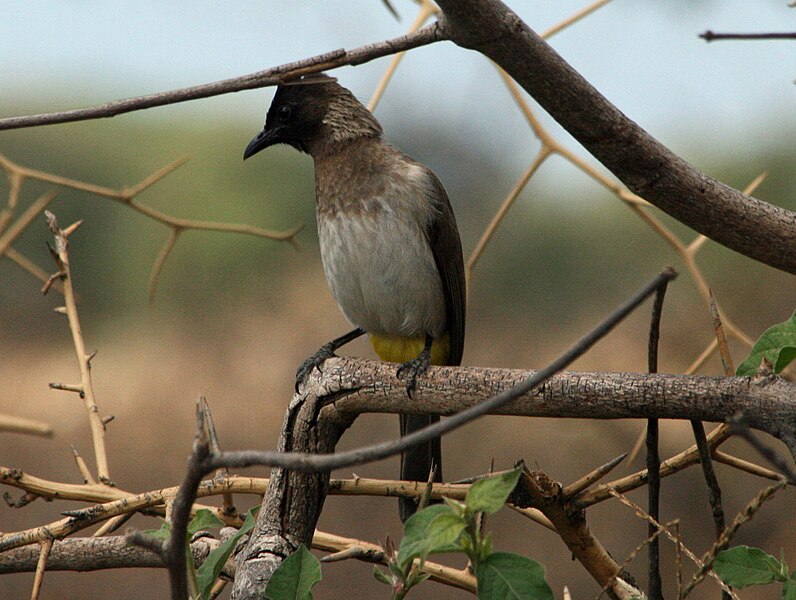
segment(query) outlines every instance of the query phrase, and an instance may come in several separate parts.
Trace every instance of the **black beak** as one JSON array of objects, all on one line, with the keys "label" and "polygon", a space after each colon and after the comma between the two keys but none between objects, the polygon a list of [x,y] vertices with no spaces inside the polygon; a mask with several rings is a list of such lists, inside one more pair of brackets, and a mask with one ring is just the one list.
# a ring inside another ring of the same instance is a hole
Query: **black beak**
[{"label": "black beak", "polygon": [[278,130],[272,130],[264,129],[252,139],[244,151],[243,158],[245,160],[262,150],[278,142]]}]

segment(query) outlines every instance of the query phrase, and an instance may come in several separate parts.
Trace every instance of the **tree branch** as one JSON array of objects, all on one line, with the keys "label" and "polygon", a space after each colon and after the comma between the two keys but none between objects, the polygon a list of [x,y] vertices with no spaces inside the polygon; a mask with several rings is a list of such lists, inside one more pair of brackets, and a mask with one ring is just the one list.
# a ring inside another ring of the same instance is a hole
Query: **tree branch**
[{"label": "tree branch", "polygon": [[116,101],[92,107],[49,113],[0,119],[0,130],[21,128],[110,117],[134,111],[234,92],[276,85],[284,79],[349,65],[358,65],[378,58],[446,39],[438,24],[434,23],[413,33],[356,48],[352,50],[338,49],[319,55],[242,76],[205,84]]},{"label": "tree branch", "polygon": [[702,173],[669,150],[626,116],[606,99],[513,12],[499,0],[439,0],[444,16],[441,24],[448,37],[458,45],[480,52],[500,65],[563,127],[631,190],[686,225],[739,253],[787,272],[796,273],[796,214],[746,195]]},{"label": "tree branch", "polygon": [[[503,407],[493,410],[490,414],[542,417],[608,419],[641,418],[686,419],[721,423],[742,412],[744,424],[780,438],[796,458],[796,385],[779,378],[718,377],[660,374],[596,372],[562,372],[552,377],[537,390],[525,394]],[[340,357],[324,362],[323,385],[336,392],[337,397],[332,403],[337,410],[344,412],[406,412],[451,415],[522,381],[532,372],[482,367],[433,367],[418,384],[416,401],[406,398],[390,364]]]},{"label": "tree branch", "polygon": [[[55,541],[47,561],[47,570],[88,571],[119,568],[161,568],[165,567],[162,559],[156,554],[146,549],[129,545],[124,536],[73,538]],[[32,545],[0,553],[0,574],[27,572],[35,571],[39,554],[39,545]],[[206,537],[201,537],[190,544],[197,566],[203,562],[209,552],[220,545],[221,541]]]},{"label": "tree branch", "polygon": [[708,42],[719,40],[767,40],[786,39],[791,40],[796,39],[796,32],[783,32],[761,33],[716,33],[710,30],[704,32],[698,36]]}]

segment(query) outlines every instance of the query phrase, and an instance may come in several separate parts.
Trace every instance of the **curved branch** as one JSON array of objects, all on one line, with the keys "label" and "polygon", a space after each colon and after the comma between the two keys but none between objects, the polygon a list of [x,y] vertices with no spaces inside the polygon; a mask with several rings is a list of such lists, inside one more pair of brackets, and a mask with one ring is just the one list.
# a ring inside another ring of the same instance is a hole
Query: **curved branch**
[{"label": "curved branch", "polygon": [[442,27],[451,40],[460,46],[478,51],[499,64],[563,127],[632,191],[686,225],[739,253],[787,272],[796,273],[796,213],[778,207],[746,195],[704,174],[673,153],[626,116],[605,98],[500,0],[439,0],[443,14]]}]

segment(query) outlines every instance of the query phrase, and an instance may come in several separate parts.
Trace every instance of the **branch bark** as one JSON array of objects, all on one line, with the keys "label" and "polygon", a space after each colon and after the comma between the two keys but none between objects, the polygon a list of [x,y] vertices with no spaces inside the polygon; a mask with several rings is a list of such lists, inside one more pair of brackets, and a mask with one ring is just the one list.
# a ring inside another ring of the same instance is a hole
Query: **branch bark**
[{"label": "branch bark", "polygon": [[[121,568],[165,568],[163,560],[156,554],[148,550],[129,545],[124,536],[73,538],[55,541],[48,557],[46,567],[48,571],[88,571]],[[40,545],[31,545],[0,553],[0,574],[31,572],[36,570],[40,549]],[[200,566],[209,553],[222,543],[218,540],[203,536],[190,544],[196,565]]]},{"label": "branch bark", "polygon": [[[607,419],[642,418],[684,419],[721,423],[740,412],[746,425],[776,437],[787,445],[792,455],[796,458],[796,385],[780,378],[715,377],[666,374],[562,372],[552,377],[538,389],[496,410],[492,414],[541,417]],[[432,367],[426,376],[420,380],[413,400],[408,399],[390,364],[338,356],[324,363],[323,382],[339,391],[332,404],[338,411],[355,413],[370,412],[410,412],[428,414],[451,415],[515,385],[534,372],[530,371],[475,367]]]},{"label": "branch bark", "polygon": [[250,74],[210,83],[111,102],[96,106],[51,113],[4,118],[0,119],[0,130],[21,128],[110,117],[129,112],[214,96],[239,91],[277,85],[283,79],[349,65],[355,65],[445,39],[437,23],[433,24],[403,36],[359,47],[349,51],[341,48],[320,55],[274,67]]},{"label": "branch bark", "polygon": [[[236,558],[237,570],[232,595],[233,600],[255,600],[263,597],[265,587],[272,574],[285,558],[303,544],[310,548],[316,524],[328,492],[330,472],[313,472],[289,471],[283,468],[273,468],[256,524],[245,547]],[[333,453],[339,438],[353,421],[356,415],[347,415],[331,410],[322,411],[329,396],[297,394],[290,405],[284,419],[278,448],[279,452],[303,452],[315,454]]]},{"label": "branch bark", "polygon": [[563,127],[631,190],[668,214],[697,231],[739,253],[787,272],[796,273],[796,213],[778,207],[746,195],[702,173],[669,150],[621,112],[604,97],[513,12],[499,0],[439,0],[438,4],[443,11],[442,28],[449,38],[459,46],[480,52],[501,66]]}]

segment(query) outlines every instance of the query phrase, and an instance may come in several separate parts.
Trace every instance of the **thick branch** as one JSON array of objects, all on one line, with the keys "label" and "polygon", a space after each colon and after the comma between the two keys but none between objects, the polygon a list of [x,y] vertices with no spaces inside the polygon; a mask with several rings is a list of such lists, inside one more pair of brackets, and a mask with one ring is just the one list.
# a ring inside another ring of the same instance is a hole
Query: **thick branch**
[{"label": "thick branch", "polygon": [[[722,423],[737,413],[742,413],[745,424],[781,439],[796,457],[796,385],[778,378],[712,377],[665,374],[564,372],[554,376],[538,389],[496,410],[492,414],[544,417],[606,419],[641,418],[683,419]],[[333,358],[324,363],[323,381],[340,396],[332,404],[341,412],[408,412],[451,415],[515,385],[529,376],[527,371],[490,368],[466,368],[432,367],[427,376],[418,381],[418,388],[414,399],[408,400],[391,364],[349,358]]]},{"label": "thick branch", "polygon": [[[129,545],[124,536],[102,537],[74,538],[55,541],[48,557],[47,566],[48,571],[66,570],[71,571],[86,571],[121,568],[161,568],[165,567],[161,557],[145,549]],[[0,553],[0,574],[27,572],[35,571],[40,550],[38,545],[32,545]],[[207,537],[201,537],[190,544],[196,566],[201,565],[209,552],[220,545],[220,541]]]},{"label": "thick branch", "polygon": [[450,39],[460,46],[478,51],[499,64],[546,110],[596,158],[637,194],[683,223],[714,240],[751,258],[788,272],[796,273],[796,214],[748,196],[702,173],[674,154],[626,116],[606,99],[514,13],[498,0],[438,0],[444,14],[443,29]]},{"label": "thick branch", "polygon": [[[290,471],[283,468],[272,468],[268,489],[263,499],[256,524],[245,547],[236,558],[237,569],[232,598],[238,600],[262,598],[265,585],[281,562],[302,544],[309,546],[328,491],[330,476],[329,472],[312,472]],[[313,395],[296,394],[286,413],[278,446],[280,452],[332,453],[339,438],[355,417],[326,410],[321,414],[326,398]]]}]

